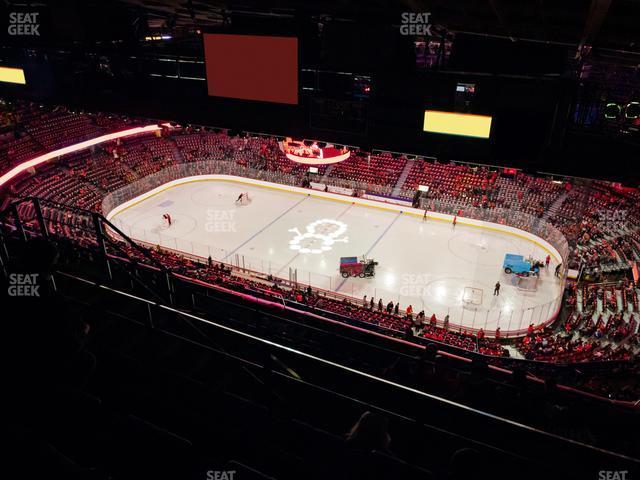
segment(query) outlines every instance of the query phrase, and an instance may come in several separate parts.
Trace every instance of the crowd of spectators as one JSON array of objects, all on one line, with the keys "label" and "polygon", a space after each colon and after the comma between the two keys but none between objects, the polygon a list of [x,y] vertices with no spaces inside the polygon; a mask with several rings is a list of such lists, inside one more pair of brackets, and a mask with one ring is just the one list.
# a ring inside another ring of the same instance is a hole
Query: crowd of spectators
[{"label": "crowd of spectators", "polygon": [[563,233],[572,247],[571,267],[576,268],[582,265],[591,273],[596,275],[603,272],[628,269],[631,262],[640,259],[639,231],[640,227],[637,191],[618,189],[611,185],[595,182],[588,187],[576,188],[569,192],[559,209],[550,219]]},{"label": "crowd of spectators", "polygon": [[482,334],[473,334],[449,328],[448,317],[440,320],[434,315],[427,317],[423,311],[415,314],[409,305],[406,309],[401,309],[399,304],[371,298],[359,303],[349,298],[315,290],[308,286],[292,285],[271,276],[250,276],[236,271],[229,266],[210,259],[206,262],[187,258],[181,255],[159,248],[145,248],[148,256],[128,246],[120,245],[112,253],[117,256],[126,253],[126,257],[140,263],[148,263],[152,259],[174,272],[212,285],[216,285],[238,291],[253,293],[268,297],[276,301],[284,300],[291,304],[298,304],[316,312],[329,314],[330,318],[338,318],[350,323],[374,329],[379,332],[413,341],[421,339],[432,340],[466,350],[492,356],[508,356],[508,352],[500,344],[499,340],[484,338]]},{"label": "crowd of spectators", "polygon": [[131,119],[123,116],[100,113],[74,112],[63,106],[49,106],[27,101],[20,101],[8,102],[4,101],[0,106],[0,174],[20,163],[52,150],[76,143],[87,139],[133,126],[138,126],[144,123],[140,120]]},{"label": "crowd of spectators", "polygon": [[517,347],[525,358],[556,363],[572,363],[617,360],[629,360],[636,357],[640,351],[638,347],[638,325],[637,312],[638,292],[631,281],[619,284],[586,284],[579,288],[574,284],[568,289],[566,303],[568,313],[565,320],[547,331],[537,331],[531,328],[527,336],[517,343]]}]

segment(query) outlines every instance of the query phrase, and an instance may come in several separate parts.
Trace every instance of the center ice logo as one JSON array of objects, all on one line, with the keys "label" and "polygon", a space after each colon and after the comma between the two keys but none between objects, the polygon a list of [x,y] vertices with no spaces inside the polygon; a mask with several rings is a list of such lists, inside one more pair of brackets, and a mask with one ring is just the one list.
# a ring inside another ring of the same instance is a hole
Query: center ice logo
[{"label": "center ice logo", "polygon": [[[319,254],[332,249],[332,245],[336,242],[348,242],[348,237],[339,238],[347,231],[347,225],[340,221],[329,219],[322,219],[311,223],[306,226],[306,232],[302,233],[297,227],[287,230],[297,235],[289,242],[290,249],[299,251],[301,253],[306,253]],[[319,240],[321,242],[319,247],[314,247]]]}]

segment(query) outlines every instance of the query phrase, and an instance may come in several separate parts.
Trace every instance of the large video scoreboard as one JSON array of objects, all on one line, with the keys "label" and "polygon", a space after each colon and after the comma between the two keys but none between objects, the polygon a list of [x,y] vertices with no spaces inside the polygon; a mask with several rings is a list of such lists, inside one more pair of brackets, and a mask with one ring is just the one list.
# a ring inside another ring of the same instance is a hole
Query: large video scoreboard
[{"label": "large video scoreboard", "polygon": [[284,37],[226,34],[204,34],[204,46],[208,93],[211,96],[298,105],[298,39],[294,37]]},{"label": "large video scoreboard", "polygon": [[491,116],[458,113],[430,110],[425,110],[424,117],[423,130],[427,132],[444,134],[465,136],[486,139],[490,137],[492,121]]}]

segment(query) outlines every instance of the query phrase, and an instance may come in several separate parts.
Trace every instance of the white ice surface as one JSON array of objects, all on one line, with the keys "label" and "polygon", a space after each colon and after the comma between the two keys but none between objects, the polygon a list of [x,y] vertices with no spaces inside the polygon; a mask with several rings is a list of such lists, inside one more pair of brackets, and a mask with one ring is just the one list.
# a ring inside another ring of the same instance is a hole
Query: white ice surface
[{"label": "white ice surface", "polygon": [[[114,216],[115,224],[134,239],[234,264],[287,279],[295,273],[299,282],[362,299],[362,295],[399,302],[403,309],[411,303],[415,312],[424,309],[427,314],[435,313],[441,319],[449,313],[451,324],[494,330],[498,324],[503,331],[525,328],[531,323],[542,324],[556,312],[562,284],[553,274],[555,263],[542,273],[536,292],[524,292],[511,285],[516,276],[503,274],[501,266],[506,252],[544,259],[547,253],[533,242],[511,235],[490,230],[421,219],[403,214],[254,186],[221,181],[180,184],[139,203]],[[365,254],[379,262],[374,279],[342,278],[339,274],[339,258],[343,256],[361,256]],[[462,300],[466,286],[482,290],[482,305],[467,305]],[[304,236],[296,242],[293,238],[308,232],[307,225],[323,220],[331,221],[316,223],[315,230],[321,237]],[[234,202],[241,192],[248,192],[252,202],[238,207]],[[163,226],[162,214],[167,212],[172,216],[172,227]],[[495,281],[501,282],[500,296],[493,296]],[[324,245],[327,250],[315,254]],[[342,235],[335,230],[346,228]]]}]

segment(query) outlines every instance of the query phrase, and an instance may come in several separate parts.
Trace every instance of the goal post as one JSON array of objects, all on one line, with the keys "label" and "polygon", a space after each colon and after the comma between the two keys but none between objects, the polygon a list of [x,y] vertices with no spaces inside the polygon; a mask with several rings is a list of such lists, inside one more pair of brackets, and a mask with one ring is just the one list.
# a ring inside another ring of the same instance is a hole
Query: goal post
[{"label": "goal post", "polygon": [[236,204],[241,206],[249,204],[252,200],[248,192],[242,192],[241,197],[240,197],[236,200]]},{"label": "goal post", "polygon": [[481,288],[473,287],[465,287],[463,293],[462,301],[466,306],[473,307],[477,307],[483,304],[483,291]]},{"label": "goal post", "polygon": [[530,275],[528,276],[517,276],[515,281],[516,287],[519,291],[528,292],[533,292],[537,291],[538,284],[539,278],[537,275]]}]

